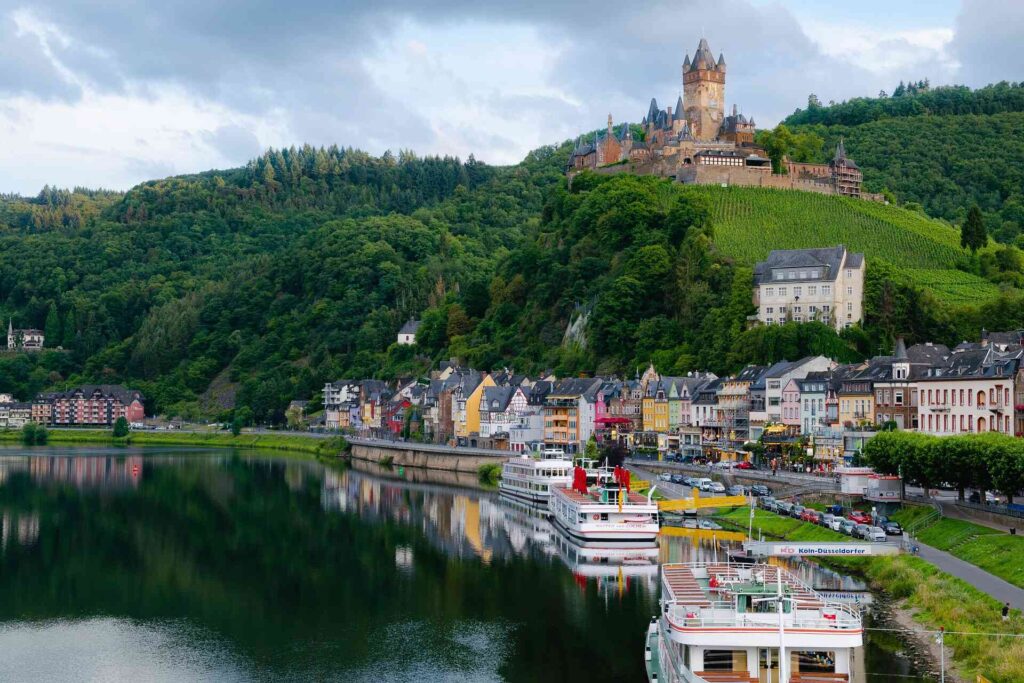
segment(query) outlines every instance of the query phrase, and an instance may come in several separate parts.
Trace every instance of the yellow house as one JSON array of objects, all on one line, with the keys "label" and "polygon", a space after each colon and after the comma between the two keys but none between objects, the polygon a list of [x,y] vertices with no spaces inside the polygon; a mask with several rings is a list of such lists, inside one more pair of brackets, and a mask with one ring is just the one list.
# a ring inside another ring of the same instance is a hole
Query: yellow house
[{"label": "yellow house", "polygon": [[481,381],[468,396],[463,396],[458,399],[458,404],[456,411],[455,429],[457,437],[467,437],[474,434],[479,434],[480,428],[480,403],[484,388],[496,386],[490,375],[484,375]]},{"label": "yellow house", "polygon": [[837,394],[838,406],[838,419],[840,427],[851,426],[875,422],[874,399],[871,380],[853,378],[842,382]]}]

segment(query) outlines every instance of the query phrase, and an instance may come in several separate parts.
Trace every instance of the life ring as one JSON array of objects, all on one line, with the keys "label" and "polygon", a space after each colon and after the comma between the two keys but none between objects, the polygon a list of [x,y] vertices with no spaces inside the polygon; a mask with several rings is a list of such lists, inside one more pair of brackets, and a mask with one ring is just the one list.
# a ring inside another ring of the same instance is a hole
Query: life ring
[{"label": "life ring", "polygon": [[592,513],[592,519],[596,521],[600,519],[600,515],[598,513],[594,513],[593,515]]}]

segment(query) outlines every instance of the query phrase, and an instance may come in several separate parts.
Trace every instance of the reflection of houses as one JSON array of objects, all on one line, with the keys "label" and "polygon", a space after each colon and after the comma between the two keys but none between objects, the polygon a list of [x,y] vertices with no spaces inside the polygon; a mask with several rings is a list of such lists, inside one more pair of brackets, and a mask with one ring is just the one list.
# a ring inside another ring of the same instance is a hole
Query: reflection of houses
[{"label": "reflection of houses", "polygon": [[106,456],[62,456],[46,457],[41,456],[29,458],[29,470],[32,480],[41,483],[63,483],[70,484],[80,489],[116,489],[137,488],[141,480],[143,471],[143,458],[139,456],[120,457]]},{"label": "reflection of houses", "polygon": [[5,510],[0,517],[0,548],[6,550],[11,543],[15,543],[21,546],[35,545],[39,537],[40,521],[38,514],[32,513],[11,512]]}]

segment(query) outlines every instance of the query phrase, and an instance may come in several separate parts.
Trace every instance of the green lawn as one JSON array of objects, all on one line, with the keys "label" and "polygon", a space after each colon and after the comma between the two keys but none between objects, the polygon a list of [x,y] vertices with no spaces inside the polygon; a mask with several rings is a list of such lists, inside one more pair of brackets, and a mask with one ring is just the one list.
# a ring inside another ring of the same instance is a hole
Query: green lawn
[{"label": "green lawn", "polygon": [[[1024,537],[1008,534],[991,528],[960,520],[941,518],[918,532],[917,537],[923,543],[947,552],[1017,586],[1024,588]],[[932,508],[920,506],[907,506],[892,517],[906,526],[931,514]]]},{"label": "green lawn", "polygon": [[[756,508],[753,529],[756,537],[759,529],[766,535],[773,536],[786,540],[803,541],[824,541],[851,540],[847,536],[823,527],[773,513]],[[717,517],[744,529],[748,529],[749,515],[749,508],[743,507],[734,509]]]}]

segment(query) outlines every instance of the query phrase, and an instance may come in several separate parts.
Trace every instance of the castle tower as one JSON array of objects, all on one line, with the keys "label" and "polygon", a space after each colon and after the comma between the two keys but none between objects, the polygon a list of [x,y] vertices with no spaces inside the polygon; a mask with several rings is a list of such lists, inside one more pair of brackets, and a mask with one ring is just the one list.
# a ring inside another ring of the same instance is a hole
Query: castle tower
[{"label": "castle tower", "polygon": [[687,55],[682,68],[683,86],[683,98],[686,118],[693,136],[698,141],[710,141],[716,139],[724,118],[726,64],[721,54],[716,62],[711,52],[706,39],[702,38],[692,59]]},{"label": "castle tower", "polygon": [[14,334],[13,323],[12,319],[9,317],[9,323],[7,340],[8,350],[16,350],[17,341]]}]

